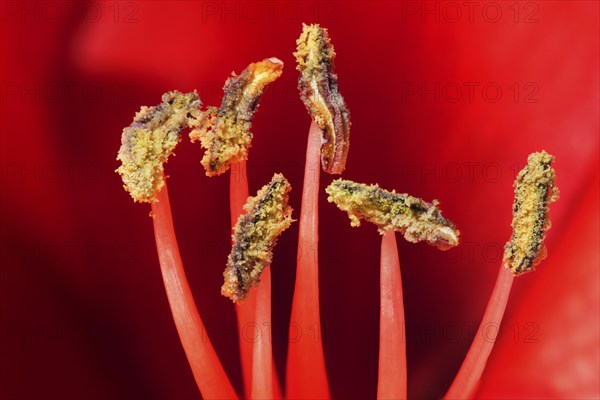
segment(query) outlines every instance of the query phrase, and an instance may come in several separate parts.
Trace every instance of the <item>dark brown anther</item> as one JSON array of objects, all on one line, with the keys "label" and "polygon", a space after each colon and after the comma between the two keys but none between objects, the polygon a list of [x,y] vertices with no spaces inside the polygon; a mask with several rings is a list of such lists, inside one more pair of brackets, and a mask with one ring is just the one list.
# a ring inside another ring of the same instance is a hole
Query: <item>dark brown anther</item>
[{"label": "dark brown anther", "polygon": [[398,231],[403,234],[406,240],[415,243],[423,240],[441,250],[446,250],[458,244],[460,232],[456,229],[452,222],[443,217],[436,201],[429,203],[412,196],[385,190],[376,185],[369,185],[357,183],[348,180],[336,179],[325,190],[329,194],[328,201],[333,202],[342,210],[347,212],[353,226],[360,226],[360,219],[364,219],[376,225],[380,233],[390,230]]},{"label": "dark brown anther", "polygon": [[260,99],[266,86],[281,76],[283,68],[283,62],[276,58],[271,58],[251,64],[239,75],[234,75],[225,81],[224,90],[224,96],[220,108],[208,107],[201,119],[199,126],[189,134],[192,141],[200,140],[202,147],[207,150],[201,162],[208,176],[220,175],[228,170],[231,164],[239,161],[246,160],[253,136],[250,130],[253,115],[257,108]]},{"label": "dark brown anther", "polygon": [[342,97],[339,92],[337,75],[333,72],[334,66],[335,52],[326,29],[316,24],[310,25],[303,24],[303,31],[297,42],[297,50],[294,54],[297,61],[297,68],[301,73],[298,83],[301,98],[311,117],[317,124],[322,131],[323,141],[321,148],[321,161],[323,170],[331,174],[341,174],[345,168],[349,147],[350,114]]},{"label": "dark brown anther", "polygon": [[536,265],[545,258],[547,253],[544,241],[546,232],[550,227],[549,212],[548,208],[549,204],[557,200],[559,195],[558,189],[555,185],[555,172],[551,165],[555,157],[551,155],[543,151],[529,155],[527,165],[518,174],[514,184],[515,192],[512,226],[513,230],[511,240],[505,245],[504,260],[505,266],[511,269],[514,275],[519,275],[533,270]]},{"label": "dark brown anther", "polygon": [[249,197],[244,207],[244,212],[239,218],[234,229],[232,248],[224,274],[224,283],[220,292],[235,302],[241,302],[247,295],[249,290],[258,284],[263,269],[272,262],[273,252],[278,236],[290,226],[293,221],[291,217],[292,209],[288,203],[288,194],[292,187],[282,174],[275,174],[270,183],[261,188],[255,197]]},{"label": "dark brown anther", "polygon": [[149,107],[143,106],[136,115],[132,124],[124,129],[122,135],[122,142],[117,159],[123,163],[116,171],[121,175],[125,188],[136,202],[155,202],[156,194],[164,185],[163,172],[163,165],[181,139],[181,130],[185,128],[191,128],[196,126],[201,113],[201,104],[196,91],[184,94],[176,90],[163,94],[161,105]]}]

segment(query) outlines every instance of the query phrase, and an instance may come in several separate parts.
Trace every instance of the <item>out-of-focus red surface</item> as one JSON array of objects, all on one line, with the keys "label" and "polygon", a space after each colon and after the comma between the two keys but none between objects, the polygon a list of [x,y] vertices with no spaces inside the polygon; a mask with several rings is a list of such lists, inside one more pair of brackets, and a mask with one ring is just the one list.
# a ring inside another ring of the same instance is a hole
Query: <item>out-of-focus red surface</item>
[{"label": "out-of-focus red surface", "polygon": [[[406,310],[409,397],[442,396],[460,365],[493,285],[503,245],[510,233],[512,180],[530,152],[543,149],[555,155],[561,199],[551,207],[553,227],[548,236],[548,259],[532,274],[516,279],[497,351],[493,353],[479,393],[480,397],[598,397],[598,235],[599,55],[599,8],[596,2],[481,2],[472,7],[459,2],[212,2],[15,2],[0,2],[1,254],[0,396],[11,398],[198,398],[198,393],[172,322],[159,271],[147,205],[133,203],[114,172],[121,131],[141,105],[157,104],[163,91],[197,89],[205,104],[219,105],[222,85],[231,71],[241,71],[248,63],[274,55],[285,62],[284,75],[267,90],[253,124],[255,136],[248,163],[251,194],[278,172],[283,172],[292,184],[291,202],[298,217],[309,118],[297,94],[293,55],[302,22],[319,22],[328,27],[336,50],[340,88],[352,113],[351,147],[345,177],[440,201],[444,214],[460,227],[462,246],[445,253],[399,240]],[[378,340],[379,238],[374,227],[350,228],[347,218],[322,196],[320,206],[320,284],[325,356],[334,398],[368,398],[376,394]],[[201,168],[199,146],[183,141],[167,168],[176,230],[190,283],[209,335],[238,391],[242,389],[233,305],[218,293],[229,245],[228,178],[206,178]],[[283,377],[295,269],[297,225],[280,239],[272,266],[274,327],[272,337],[278,373]],[[322,175],[322,187],[333,177]]]}]

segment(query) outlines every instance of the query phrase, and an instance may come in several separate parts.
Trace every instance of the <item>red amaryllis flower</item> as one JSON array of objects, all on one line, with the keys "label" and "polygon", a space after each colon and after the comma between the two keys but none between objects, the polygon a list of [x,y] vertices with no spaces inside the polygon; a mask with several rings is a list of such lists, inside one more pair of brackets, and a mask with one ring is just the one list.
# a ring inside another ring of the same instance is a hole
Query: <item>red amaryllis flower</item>
[{"label": "red amaryllis flower", "polygon": [[[561,200],[552,206],[547,258],[535,272],[516,279],[499,337],[476,396],[483,398],[531,397],[594,398],[599,396],[598,148],[599,114],[598,3],[582,2],[288,2],[29,2],[1,2],[1,83],[1,302],[2,396],[10,398],[198,398],[198,391],[174,329],[159,271],[148,209],[130,201],[113,169],[121,131],[141,104],[154,105],[165,90],[197,91],[205,104],[219,105],[224,79],[254,61],[277,55],[286,65],[283,75],[265,94],[253,123],[254,140],[246,174],[253,194],[276,172],[283,172],[292,184],[291,206],[299,210],[309,120],[297,93],[293,53],[302,22],[317,22],[328,28],[336,49],[340,90],[352,113],[352,137],[345,178],[379,184],[430,200],[439,199],[445,214],[461,229],[461,245],[445,253],[398,240],[404,294],[409,397],[443,397],[469,347],[491,291],[510,228],[513,180],[529,153],[544,149],[554,155]],[[320,197],[319,262],[321,326],[299,328],[303,338],[321,337],[331,394],[335,398],[371,398],[376,395],[379,329],[379,240],[372,227],[350,229],[345,216]],[[244,393],[234,307],[218,294],[230,241],[228,180],[204,178],[197,146],[182,143],[167,168],[174,222],[189,281],[209,338],[237,392]],[[289,327],[295,272],[297,229],[294,225],[279,241],[272,266],[272,327],[249,325],[241,337],[247,341],[270,332],[278,377],[284,377],[290,333]],[[332,177],[321,175],[322,188]],[[304,249],[306,256],[315,256],[315,249]]]}]

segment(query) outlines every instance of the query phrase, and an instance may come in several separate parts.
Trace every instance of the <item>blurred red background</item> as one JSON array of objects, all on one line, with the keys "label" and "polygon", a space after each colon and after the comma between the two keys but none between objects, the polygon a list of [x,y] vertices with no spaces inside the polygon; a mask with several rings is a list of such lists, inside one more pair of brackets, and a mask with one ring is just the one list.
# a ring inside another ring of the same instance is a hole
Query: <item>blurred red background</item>
[{"label": "blurred red background", "polygon": [[[303,23],[318,22],[329,29],[336,52],[340,88],[352,114],[351,145],[345,177],[440,201],[444,214],[460,228],[462,245],[446,253],[399,240],[405,298],[410,397],[439,397],[445,392],[465,355],[492,288],[504,245],[510,234],[512,181],[529,153],[544,149],[554,155],[561,198],[550,210],[553,226],[548,236],[549,256],[536,273],[516,279],[500,339],[482,382],[479,397],[596,397],[600,396],[598,214],[599,98],[599,7],[597,2],[423,2],[355,1],[300,2],[144,1],[71,2],[1,1],[1,265],[0,396],[4,398],[195,398],[199,395],[172,322],[158,266],[148,205],[134,204],[114,172],[122,127],[129,125],[140,105],[156,105],[164,91],[197,89],[204,104],[220,105],[222,84],[232,71],[240,72],[249,63],[274,55],[285,62],[284,75],[267,90],[253,124],[254,140],[248,163],[251,194],[268,181],[274,172],[282,172],[292,183],[291,203],[298,218],[309,117],[297,95],[293,51]],[[345,216],[321,196],[320,286],[326,361],[334,398],[373,398],[376,392],[378,339],[379,237],[373,225],[352,229]],[[175,225],[187,274],[210,337],[238,391],[241,381],[233,305],[219,293],[229,243],[228,178],[206,178],[200,165],[201,149],[184,139],[167,167]],[[284,377],[287,331],[294,285],[297,224],[278,241],[273,266],[273,346],[279,374]],[[323,175],[323,187],[333,178]]]}]

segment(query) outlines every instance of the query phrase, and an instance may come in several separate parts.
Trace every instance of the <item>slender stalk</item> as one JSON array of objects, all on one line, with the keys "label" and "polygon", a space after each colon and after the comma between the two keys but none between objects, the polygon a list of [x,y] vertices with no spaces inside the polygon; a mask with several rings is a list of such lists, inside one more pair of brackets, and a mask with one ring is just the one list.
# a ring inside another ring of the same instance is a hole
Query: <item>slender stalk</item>
[{"label": "slender stalk", "polygon": [[378,387],[377,394],[377,399],[407,399],[407,375],[406,356],[404,307],[400,265],[396,240],[394,231],[389,230],[382,236],[380,268],[380,331]]},{"label": "slender stalk", "polygon": [[[255,320],[256,296],[255,291],[250,291],[249,295],[243,303],[236,303],[235,307],[237,319],[240,355],[245,397],[249,398],[251,393],[252,381],[252,370],[253,344],[251,339],[253,335],[248,331],[254,326]],[[230,206],[231,226],[234,227],[243,211],[243,206],[246,202],[249,195],[248,183],[246,165],[246,161],[241,161],[231,165],[230,176]]]},{"label": "slender stalk", "polygon": [[157,196],[158,201],[152,204],[152,211],[156,245],[163,279],[169,303],[179,337],[198,387],[204,398],[227,399],[238,398],[223,368],[209,339],[202,336],[205,328],[197,309],[184,270],[174,230],[166,181],[165,185]]},{"label": "slender stalk", "polygon": [[490,298],[482,320],[472,344],[462,365],[454,381],[445,396],[445,399],[461,399],[472,398],[486,365],[489,356],[493,348],[500,325],[503,317],[513,281],[513,273],[507,268],[501,265],[493,292]]},{"label": "slender stalk", "polygon": [[291,315],[289,345],[286,380],[288,398],[329,398],[329,389],[322,345],[322,336],[320,330],[318,263],[318,201],[320,166],[321,131],[313,121],[310,126],[307,149],[301,209],[299,224],[299,237],[295,288]]},{"label": "slender stalk", "polygon": [[251,399],[270,399],[274,398],[274,387],[271,339],[271,279],[270,266],[266,266],[262,273],[260,285],[255,289],[256,293],[256,313],[257,335],[254,342]]},{"label": "slender stalk", "polygon": [[246,202],[249,195],[248,183],[246,167],[246,161],[239,161],[239,162],[232,164],[230,172],[230,204],[231,226],[234,227],[243,211],[243,207]]}]

